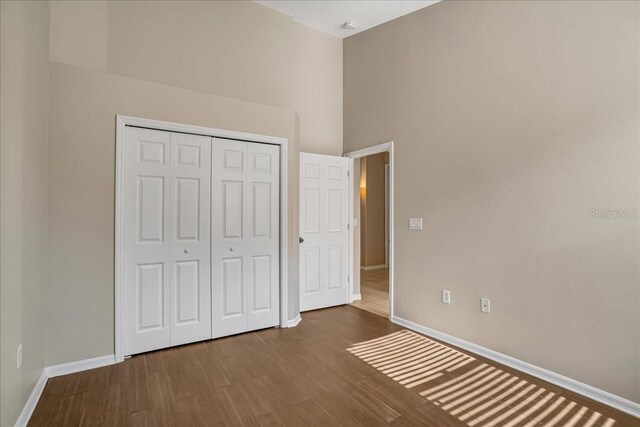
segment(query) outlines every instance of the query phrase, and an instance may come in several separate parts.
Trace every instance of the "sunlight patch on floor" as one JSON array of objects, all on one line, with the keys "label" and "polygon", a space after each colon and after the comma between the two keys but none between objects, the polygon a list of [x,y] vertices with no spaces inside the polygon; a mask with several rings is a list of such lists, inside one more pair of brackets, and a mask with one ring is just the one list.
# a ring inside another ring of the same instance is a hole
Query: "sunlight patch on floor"
[{"label": "sunlight patch on floor", "polygon": [[446,372],[451,372],[475,360],[474,358],[444,345],[412,332],[405,330],[381,338],[357,344],[348,349],[348,351],[406,387],[411,388],[430,381],[441,376]]},{"label": "sunlight patch on floor", "polygon": [[616,421],[594,410],[494,366],[485,363],[445,345],[410,331],[404,330],[371,340],[355,344],[349,348],[349,352],[407,388],[413,389],[426,399],[471,427],[483,426],[524,427],[544,426],[551,427],[611,427]]}]

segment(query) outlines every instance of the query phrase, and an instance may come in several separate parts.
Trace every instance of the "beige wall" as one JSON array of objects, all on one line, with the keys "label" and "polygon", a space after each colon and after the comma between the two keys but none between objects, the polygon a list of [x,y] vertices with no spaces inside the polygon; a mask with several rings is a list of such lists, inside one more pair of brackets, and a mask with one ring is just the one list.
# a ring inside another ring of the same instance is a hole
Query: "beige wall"
[{"label": "beige wall", "polygon": [[145,2],[59,1],[51,4],[51,38],[50,53],[52,61],[92,68],[112,73],[294,110],[300,117],[300,142],[302,151],[342,155],[342,40],[294,22],[290,17],[249,1],[189,1]]},{"label": "beige wall", "polygon": [[[48,54],[48,4],[39,2],[3,2],[0,7],[1,26],[0,81],[0,229],[0,333],[1,337],[0,372],[0,425],[9,426],[14,424],[45,365],[44,297],[46,277],[46,198]],[[20,370],[16,369],[17,347],[23,345],[23,364]]]},{"label": "beige wall", "polygon": [[[345,39],[344,50],[345,152],[392,140],[395,144],[395,315],[498,351],[640,403],[640,219],[593,219],[592,209],[640,209],[640,75],[640,2],[462,2],[446,1]],[[408,231],[407,217],[424,217],[424,231]],[[492,298],[492,314],[480,313],[480,297]],[[452,290],[453,305],[440,303],[440,289]]]},{"label": "beige wall", "polygon": [[48,279],[47,364],[52,365],[114,353],[114,243],[115,123],[116,113],[173,122],[285,137],[289,139],[289,266],[289,318],[295,317],[299,310],[297,286],[298,282],[297,241],[298,213],[298,152],[295,115],[292,111],[139,80],[73,66],[50,63],[50,107],[49,162]]},{"label": "beige wall", "polygon": [[360,240],[360,266],[379,266],[385,264],[385,166],[388,162],[386,153],[381,153],[361,158],[361,183],[366,187],[366,192],[361,193],[360,213],[362,222]]},{"label": "beige wall", "polygon": [[298,147],[306,151],[330,154],[342,154],[342,40],[303,26],[286,16],[252,2],[66,2],[51,3],[50,44],[51,74],[48,237],[50,307],[47,314],[47,364],[51,365],[113,353],[113,272],[115,115],[120,114],[286,137],[290,143],[289,231],[291,236],[289,264],[289,319],[298,313],[297,213],[298,209]]}]

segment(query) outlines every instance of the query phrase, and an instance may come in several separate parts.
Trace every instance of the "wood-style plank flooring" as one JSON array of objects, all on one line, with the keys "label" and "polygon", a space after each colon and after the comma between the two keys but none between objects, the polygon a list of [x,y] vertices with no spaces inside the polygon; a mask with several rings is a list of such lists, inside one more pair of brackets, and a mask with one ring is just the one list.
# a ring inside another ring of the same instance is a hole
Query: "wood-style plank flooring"
[{"label": "wood-style plank flooring", "polygon": [[[475,386],[469,382],[485,364],[563,397],[562,402],[532,425],[579,426],[588,425],[582,414],[602,414],[592,425],[601,426],[610,418],[616,426],[638,425],[635,419],[567,391],[475,356],[407,332],[379,316],[347,305],[305,313],[299,326],[289,329],[270,329],[133,356],[120,364],[50,379],[30,421],[31,426],[127,425],[166,426],[232,425],[255,426],[381,426],[391,424],[401,426],[449,426],[468,425],[444,402],[443,393],[460,400],[461,384],[466,387],[468,395],[477,397],[486,392],[486,384]],[[391,363],[407,351],[402,349],[429,341],[439,353],[443,347],[472,362],[448,372],[433,359],[428,369],[441,371],[441,376],[414,389],[400,383],[402,376],[393,376],[377,362]],[[525,425],[535,420],[534,401],[514,392],[504,398],[494,393],[493,400],[505,403],[499,412],[490,413],[479,404],[470,408],[484,416],[482,425]],[[579,412],[581,407],[587,407],[589,412]],[[424,389],[432,394],[421,395]]]},{"label": "wood-style plank flooring", "polygon": [[361,299],[353,302],[352,305],[356,307],[376,314],[385,318],[389,318],[389,269],[378,269],[367,271],[362,270],[360,273]]}]

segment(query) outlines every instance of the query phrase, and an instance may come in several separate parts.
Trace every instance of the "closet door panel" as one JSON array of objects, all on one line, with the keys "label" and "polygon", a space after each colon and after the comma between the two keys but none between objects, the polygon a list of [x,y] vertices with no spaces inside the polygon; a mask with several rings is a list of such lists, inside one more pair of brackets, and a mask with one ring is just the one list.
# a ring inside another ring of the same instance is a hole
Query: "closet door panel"
[{"label": "closet door panel", "polygon": [[212,334],[214,338],[247,331],[247,273],[245,232],[247,228],[246,219],[246,208],[248,196],[246,189],[247,151],[247,143],[215,138],[212,145],[212,212],[211,216],[212,246],[211,260],[212,270],[212,298],[211,303],[213,315],[212,325]]},{"label": "closet door panel", "polygon": [[222,319],[228,319],[238,317],[245,317],[244,309],[243,262],[243,258],[226,258],[222,260],[222,296],[221,300],[222,306]]},{"label": "closet door panel", "polygon": [[200,315],[201,309],[200,304],[202,300],[200,296],[199,261],[183,261],[176,263],[176,316],[175,323],[178,325],[187,325],[200,320]]},{"label": "closet door panel", "polygon": [[200,205],[202,201],[200,190],[201,182],[200,178],[182,177],[176,178],[176,188],[177,192],[176,197],[177,212],[176,233],[176,240],[181,241],[198,241],[200,237],[200,224],[199,217],[201,213]]},{"label": "closet door panel", "polygon": [[170,346],[170,306],[172,298],[172,283],[173,263],[171,249],[171,197],[170,134],[166,132],[128,127],[125,134],[124,195],[124,319],[124,352],[128,355]]},{"label": "closet door panel", "polygon": [[213,336],[218,337],[279,325],[279,285],[280,281],[279,254],[279,196],[280,192],[279,171],[279,147],[270,145],[220,139],[215,138],[212,147],[212,275]]},{"label": "closet door panel", "polygon": [[279,297],[280,270],[279,265],[279,238],[280,230],[279,211],[280,201],[279,197],[280,171],[279,147],[274,145],[250,143],[248,147],[248,160],[247,185],[251,193],[249,199],[248,213],[249,232],[247,237],[248,245],[247,261],[249,269],[248,298],[248,329],[253,330],[278,325],[280,308]]},{"label": "closet door panel", "polygon": [[211,137],[177,133],[171,133],[171,160],[172,204],[172,256],[174,264],[172,277],[173,293],[171,316],[171,345],[177,345],[211,338],[211,309],[210,248],[210,209]]}]

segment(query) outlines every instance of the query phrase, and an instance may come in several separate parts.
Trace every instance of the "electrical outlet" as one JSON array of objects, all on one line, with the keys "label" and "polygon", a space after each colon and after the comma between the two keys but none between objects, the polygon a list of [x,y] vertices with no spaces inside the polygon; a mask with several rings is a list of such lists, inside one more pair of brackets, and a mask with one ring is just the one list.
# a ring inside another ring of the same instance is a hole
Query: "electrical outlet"
[{"label": "electrical outlet", "polygon": [[442,302],[448,304],[452,303],[451,302],[451,294],[449,290],[442,290]]},{"label": "electrical outlet", "polygon": [[22,353],[22,344],[20,344],[17,348],[17,370],[20,370],[22,365],[22,358],[23,360]]},{"label": "electrical outlet", "polygon": [[481,311],[485,313],[490,313],[490,299],[485,298],[481,298]]}]

